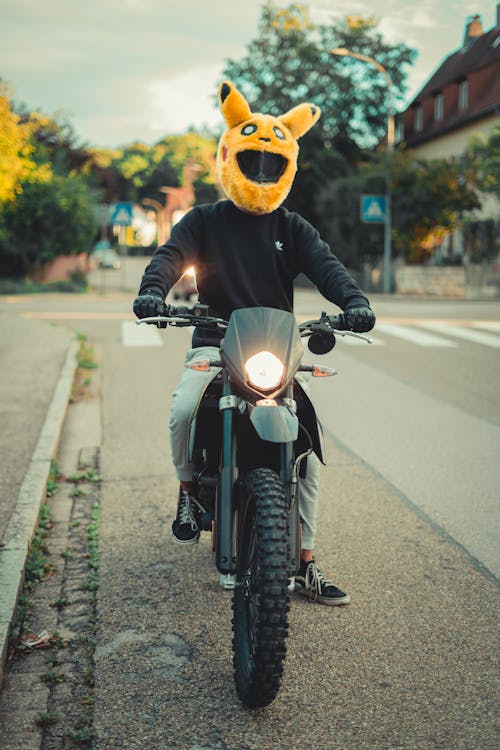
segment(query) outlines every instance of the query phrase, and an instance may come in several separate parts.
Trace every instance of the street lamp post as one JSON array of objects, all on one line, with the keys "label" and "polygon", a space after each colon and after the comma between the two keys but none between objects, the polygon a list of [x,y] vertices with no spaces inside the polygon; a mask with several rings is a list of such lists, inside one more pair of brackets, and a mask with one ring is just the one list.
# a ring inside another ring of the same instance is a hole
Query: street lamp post
[{"label": "street lamp post", "polygon": [[385,200],[386,204],[385,208],[384,229],[384,260],[383,289],[384,293],[390,293],[392,286],[392,267],[391,233],[392,227],[391,200],[391,180],[390,155],[394,147],[394,115],[392,109],[392,80],[385,67],[381,65],[378,61],[368,56],[343,48],[337,48],[329,50],[329,54],[352,57],[372,65],[383,75],[387,89],[387,157],[385,175]]}]

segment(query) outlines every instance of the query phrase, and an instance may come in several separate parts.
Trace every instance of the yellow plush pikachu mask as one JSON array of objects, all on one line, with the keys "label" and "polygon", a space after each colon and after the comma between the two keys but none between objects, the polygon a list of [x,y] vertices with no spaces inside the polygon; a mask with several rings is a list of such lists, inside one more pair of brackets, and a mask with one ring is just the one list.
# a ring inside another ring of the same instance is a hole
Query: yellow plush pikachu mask
[{"label": "yellow plush pikachu mask", "polygon": [[298,145],[297,140],[313,126],[320,116],[320,110],[316,105],[303,103],[278,117],[252,112],[246,100],[231,82],[225,81],[219,86],[219,104],[228,128],[220,139],[217,154],[217,168],[219,180],[224,191],[237,207],[248,212],[258,214],[270,213],[280,206],[289,193],[297,168]]}]

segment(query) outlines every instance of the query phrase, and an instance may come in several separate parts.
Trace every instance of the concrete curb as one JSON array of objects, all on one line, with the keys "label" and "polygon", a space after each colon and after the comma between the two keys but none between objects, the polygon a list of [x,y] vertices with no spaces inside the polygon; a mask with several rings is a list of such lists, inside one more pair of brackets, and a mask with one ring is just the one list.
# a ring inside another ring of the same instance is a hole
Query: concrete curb
[{"label": "concrete curb", "polygon": [[40,435],[27,472],[20,489],[14,510],[4,535],[4,543],[0,550],[0,685],[2,684],[7,656],[9,634],[19,594],[22,586],[25,566],[29,545],[35,531],[41,502],[45,498],[46,486],[52,460],[56,454],[68,404],[77,364],[78,341],[72,341],[69,346]]}]

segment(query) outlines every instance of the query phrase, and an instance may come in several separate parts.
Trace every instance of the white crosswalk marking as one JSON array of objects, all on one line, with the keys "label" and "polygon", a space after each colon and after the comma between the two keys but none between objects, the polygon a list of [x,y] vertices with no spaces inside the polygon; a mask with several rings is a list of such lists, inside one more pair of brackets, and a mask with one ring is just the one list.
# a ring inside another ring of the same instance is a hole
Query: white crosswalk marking
[{"label": "white crosswalk marking", "polygon": [[429,322],[427,323],[420,323],[420,326],[427,329],[476,343],[495,348],[500,348],[500,337],[490,333],[486,333],[479,330],[446,324],[444,323]]},{"label": "white crosswalk marking", "polygon": [[135,321],[122,321],[122,342],[124,346],[133,347],[159,347],[163,346],[163,341],[158,329],[152,325],[143,324],[138,326]]},{"label": "white crosswalk marking", "polygon": [[453,348],[457,346],[456,342],[424,332],[413,327],[392,323],[377,323],[376,330],[402,339],[410,343],[426,347],[442,347]]},{"label": "white crosswalk marking", "polygon": [[500,333],[500,322],[486,321],[482,321],[478,322],[475,322],[472,324],[474,328],[478,328],[483,329],[489,331],[493,331],[496,333]]}]

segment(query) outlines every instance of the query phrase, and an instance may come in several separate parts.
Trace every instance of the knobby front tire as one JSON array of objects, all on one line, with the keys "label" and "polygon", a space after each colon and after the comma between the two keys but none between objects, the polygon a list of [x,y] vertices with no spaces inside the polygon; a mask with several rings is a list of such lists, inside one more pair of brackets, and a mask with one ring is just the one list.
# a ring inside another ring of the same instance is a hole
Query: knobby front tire
[{"label": "knobby front tire", "polygon": [[273,470],[260,468],[249,472],[243,479],[244,495],[238,525],[238,560],[237,581],[233,601],[233,640],[235,680],[237,693],[243,704],[253,708],[266,706],[276,697],[281,683],[288,631],[289,596],[288,591],[288,515],[285,491],[281,480]]}]

